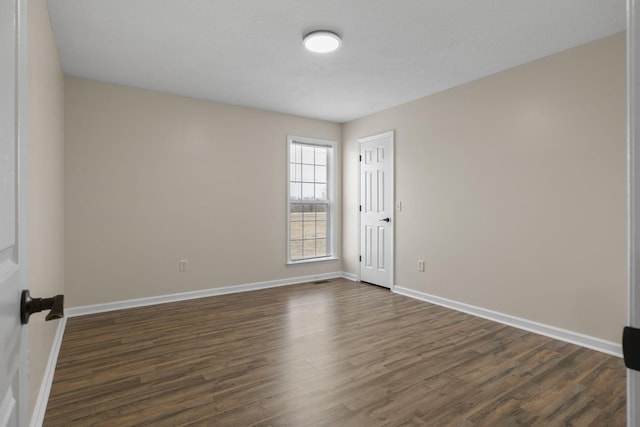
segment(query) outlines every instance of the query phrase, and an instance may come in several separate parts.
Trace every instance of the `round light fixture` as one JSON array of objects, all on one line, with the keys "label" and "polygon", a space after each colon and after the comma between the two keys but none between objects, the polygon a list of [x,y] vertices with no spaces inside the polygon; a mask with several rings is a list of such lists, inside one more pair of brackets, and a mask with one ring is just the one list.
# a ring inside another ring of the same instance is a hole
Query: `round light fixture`
[{"label": "round light fixture", "polygon": [[342,43],[340,37],[333,32],[321,30],[323,31],[315,31],[308,34],[303,38],[303,41],[305,48],[313,52],[320,53],[326,53],[334,51],[340,47]]}]

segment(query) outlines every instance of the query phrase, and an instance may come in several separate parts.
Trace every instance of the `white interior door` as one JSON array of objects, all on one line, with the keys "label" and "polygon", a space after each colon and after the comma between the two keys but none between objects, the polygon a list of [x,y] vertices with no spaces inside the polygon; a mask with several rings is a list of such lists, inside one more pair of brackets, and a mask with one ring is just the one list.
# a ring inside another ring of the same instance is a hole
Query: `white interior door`
[{"label": "white interior door", "polygon": [[28,423],[26,412],[26,342],[25,338],[26,328],[20,324],[20,309],[21,275],[18,249],[19,235],[18,231],[19,205],[18,193],[19,107],[18,102],[19,74],[18,54],[23,52],[19,47],[18,31],[21,13],[19,0],[2,0],[0,4],[0,426],[22,426]]},{"label": "white interior door", "polygon": [[[628,0],[627,8],[628,18],[627,38],[628,96],[628,113],[629,139],[628,143],[629,157],[629,221],[629,302],[629,326],[640,328],[640,55],[638,51],[640,47],[640,13],[638,0]],[[628,370],[627,379],[627,424],[631,427],[640,427],[640,372]]]},{"label": "white interior door", "polygon": [[382,134],[360,139],[360,176],[359,180],[360,218],[360,280],[366,282],[390,288],[393,286],[394,244],[393,238],[394,222],[394,174],[393,170],[394,138],[394,132],[390,131]]}]

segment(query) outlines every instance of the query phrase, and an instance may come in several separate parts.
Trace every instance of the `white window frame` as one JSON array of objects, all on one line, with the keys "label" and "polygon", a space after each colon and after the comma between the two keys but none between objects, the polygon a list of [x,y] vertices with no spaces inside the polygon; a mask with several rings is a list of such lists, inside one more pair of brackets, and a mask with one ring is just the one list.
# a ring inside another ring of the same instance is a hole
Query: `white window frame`
[{"label": "white window frame", "polygon": [[[289,135],[287,135],[286,156],[286,173],[287,179],[286,183],[287,191],[286,203],[287,221],[286,226],[287,232],[286,259],[288,265],[318,262],[338,259],[336,255],[337,218],[336,195],[336,166],[337,144],[335,141]],[[291,227],[291,220],[290,167],[290,148],[293,143],[326,147],[330,148],[327,163],[327,180],[328,206],[327,221],[328,225],[327,238],[327,256],[296,260],[290,259]]]}]

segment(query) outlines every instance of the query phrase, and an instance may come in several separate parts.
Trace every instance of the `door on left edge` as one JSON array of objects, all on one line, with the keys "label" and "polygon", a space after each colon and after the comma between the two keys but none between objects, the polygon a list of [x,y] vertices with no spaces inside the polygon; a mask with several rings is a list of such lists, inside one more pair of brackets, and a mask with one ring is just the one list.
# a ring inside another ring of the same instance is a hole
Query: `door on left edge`
[{"label": "door on left edge", "polygon": [[27,413],[26,336],[26,327],[22,326],[20,320],[20,294],[23,287],[18,244],[21,240],[19,233],[19,217],[24,216],[19,201],[19,144],[21,123],[19,113],[22,107],[18,90],[22,85],[22,79],[20,62],[24,43],[18,35],[24,11],[20,8],[26,4],[20,0],[0,0],[0,426],[22,426],[28,424]]}]

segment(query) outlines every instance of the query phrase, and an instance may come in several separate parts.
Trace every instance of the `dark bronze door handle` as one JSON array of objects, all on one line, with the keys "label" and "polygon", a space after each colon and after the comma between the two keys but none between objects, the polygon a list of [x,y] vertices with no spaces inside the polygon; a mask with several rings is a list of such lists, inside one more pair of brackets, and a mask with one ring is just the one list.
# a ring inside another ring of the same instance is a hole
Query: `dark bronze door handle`
[{"label": "dark bronze door handle", "polygon": [[378,221],[383,221],[388,223],[390,222],[390,218],[388,216],[387,218],[381,219]]},{"label": "dark bronze door handle", "polygon": [[47,321],[64,317],[64,312],[63,308],[64,302],[64,295],[57,295],[51,298],[32,298],[28,290],[23,290],[21,297],[21,324],[27,324],[31,314],[40,312],[46,310],[51,310],[44,319]]}]

